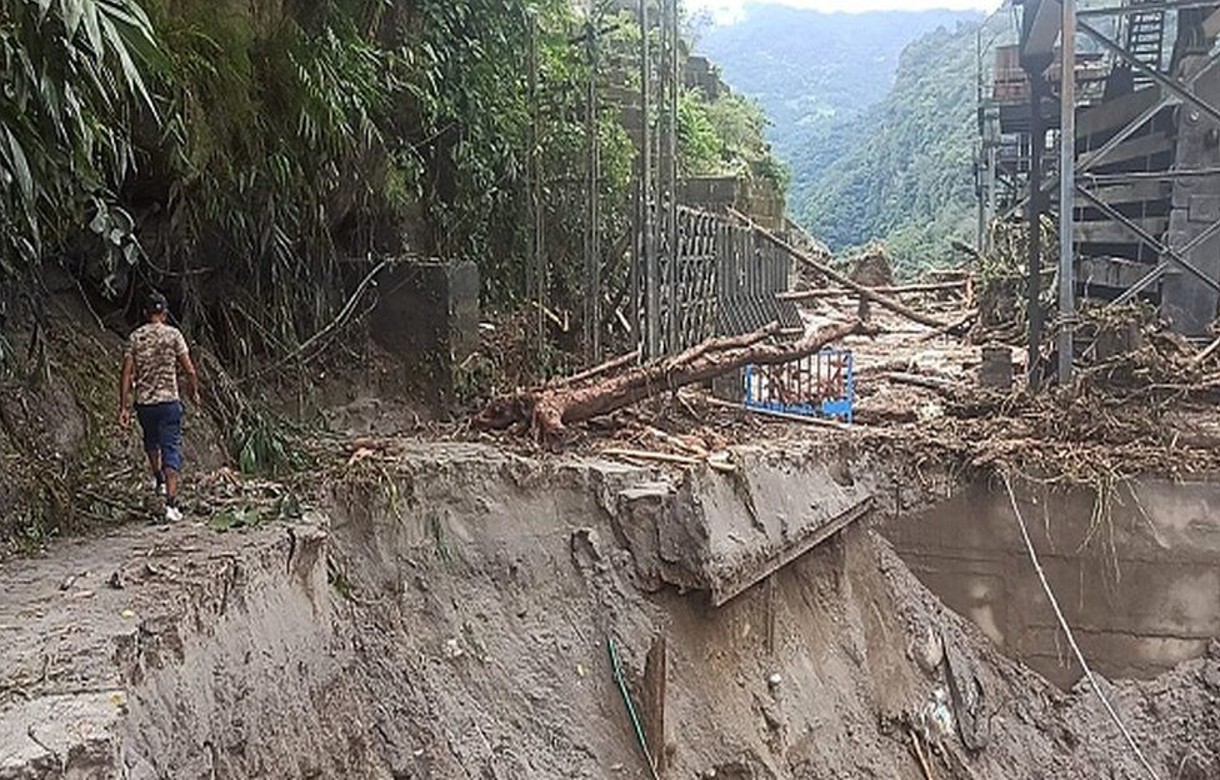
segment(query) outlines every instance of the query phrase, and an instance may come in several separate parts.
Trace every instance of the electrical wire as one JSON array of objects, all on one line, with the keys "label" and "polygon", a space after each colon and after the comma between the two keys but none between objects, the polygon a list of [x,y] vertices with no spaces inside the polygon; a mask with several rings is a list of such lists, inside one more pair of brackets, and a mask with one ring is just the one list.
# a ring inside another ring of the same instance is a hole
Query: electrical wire
[{"label": "electrical wire", "polygon": [[643,732],[643,727],[626,686],[625,678],[615,642],[612,637],[607,637],[607,647],[612,669],[613,677],[627,710],[637,742],[642,751],[648,765],[653,780],[660,780],[656,765]]},{"label": "electrical wire", "polygon": [[1069,625],[1050,586],[1036,553],[1024,519],[1020,513],[1008,473],[1002,474],[1014,515],[1018,523],[1029,556],[1052,608],[1074,654],[1095,694],[1099,698],[1108,714],[1152,780],[1159,780],[1158,776],[1130,732],[1103,693],[1093,673],[1077,643]]}]

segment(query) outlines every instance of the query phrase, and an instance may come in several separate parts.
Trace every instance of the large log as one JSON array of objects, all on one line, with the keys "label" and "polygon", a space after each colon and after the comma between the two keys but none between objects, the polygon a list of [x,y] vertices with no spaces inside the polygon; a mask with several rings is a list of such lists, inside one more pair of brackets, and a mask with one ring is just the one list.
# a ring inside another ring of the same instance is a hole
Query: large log
[{"label": "large log", "polygon": [[673,358],[661,359],[590,385],[579,387],[546,387],[491,401],[473,421],[481,429],[528,429],[540,438],[552,438],[561,433],[567,425],[591,419],[636,403],[644,399],[735,371],[749,364],[768,365],[780,364],[805,357],[852,334],[871,334],[876,332],[857,319],[849,323],[825,326],[792,344],[762,343],[776,330],[774,325],[744,336],[711,339]]},{"label": "large log", "polygon": [[[899,285],[866,288],[872,293],[886,295],[913,293],[955,291],[961,290],[967,286],[967,278],[961,278],[945,282],[918,283]],[[825,288],[821,289],[802,290],[777,293],[775,297],[779,300],[788,300],[797,301],[856,294],[854,290],[837,288]]]},{"label": "large log", "polygon": [[799,262],[811,268],[828,279],[852,290],[865,299],[874,301],[880,305],[912,321],[934,328],[940,328],[949,324],[908,307],[897,300],[858,283],[804,252],[798,249],[770,231],[754,222],[745,215],[734,209],[729,209],[733,215],[747,224],[758,234],[788,254]]}]

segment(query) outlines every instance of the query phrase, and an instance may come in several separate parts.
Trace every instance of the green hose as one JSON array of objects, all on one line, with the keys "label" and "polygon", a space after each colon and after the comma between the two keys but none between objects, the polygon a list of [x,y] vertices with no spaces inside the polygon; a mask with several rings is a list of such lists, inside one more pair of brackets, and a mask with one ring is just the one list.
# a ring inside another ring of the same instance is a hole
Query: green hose
[{"label": "green hose", "polygon": [[626,707],[638,743],[644,755],[653,779],[660,780],[652,755],[648,747],[639,718],[626,686],[621,663],[613,637],[607,637],[607,647],[612,667],[614,678]]}]

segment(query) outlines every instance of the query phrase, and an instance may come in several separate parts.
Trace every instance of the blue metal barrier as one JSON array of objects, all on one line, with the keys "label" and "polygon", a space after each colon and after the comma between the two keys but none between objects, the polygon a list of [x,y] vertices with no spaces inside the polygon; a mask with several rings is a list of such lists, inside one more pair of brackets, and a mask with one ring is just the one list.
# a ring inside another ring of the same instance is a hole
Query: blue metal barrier
[{"label": "blue metal barrier", "polygon": [[824,350],[803,358],[779,365],[747,366],[744,375],[744,403],[747,407],[812,417],[835,418],[851,424],[853,417],[854,395],[854,356],[850,350]]}]

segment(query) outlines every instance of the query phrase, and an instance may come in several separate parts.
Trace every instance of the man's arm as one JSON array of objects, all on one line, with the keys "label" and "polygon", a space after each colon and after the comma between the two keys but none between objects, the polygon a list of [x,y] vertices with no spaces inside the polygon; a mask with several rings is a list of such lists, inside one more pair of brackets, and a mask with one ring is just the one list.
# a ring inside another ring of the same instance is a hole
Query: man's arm
[{"label": "man's arm", "polygon": [[196,369],[190,357],[189,352],[183,352],[178,357],[178,361],[180,366],[187,377],[189,383],[191,394],[191,399],[197,406],[201,405],[200,385]]},{"label": "man's arm", "polygon": [[134,360],[131,353],[127,352],[124,356],[120,378],[118,423],[123,428],[127,428],[130,424],[130,418],[131,410],[130,397],[134,371]]}]

